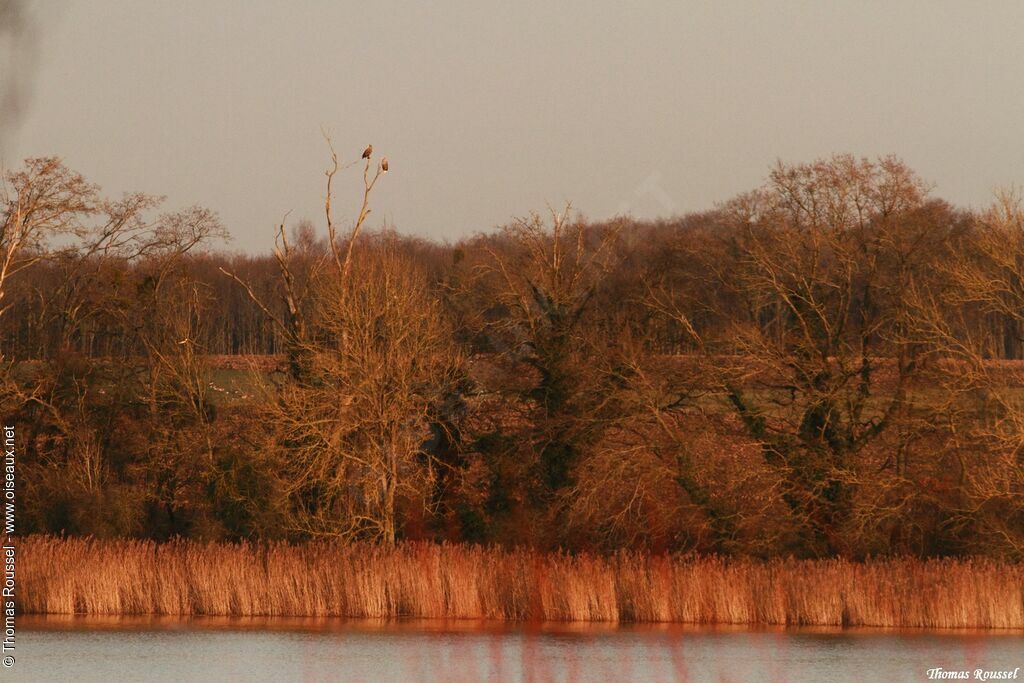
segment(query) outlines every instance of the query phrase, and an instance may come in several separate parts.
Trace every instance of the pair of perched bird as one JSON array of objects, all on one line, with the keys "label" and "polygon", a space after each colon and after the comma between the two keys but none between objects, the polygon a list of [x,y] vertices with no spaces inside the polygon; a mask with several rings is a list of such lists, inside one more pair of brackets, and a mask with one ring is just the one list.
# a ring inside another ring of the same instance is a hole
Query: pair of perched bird
[{"label": "pair of perched bird", "polygon": [[[373,149],[372,144],[369,144],[362,154],[362,159],[369,159],[372,155]],[[389,169],[388,165],[388,161],[386,157],[381,160],[381,167],[382,171],[386,173]]]}]

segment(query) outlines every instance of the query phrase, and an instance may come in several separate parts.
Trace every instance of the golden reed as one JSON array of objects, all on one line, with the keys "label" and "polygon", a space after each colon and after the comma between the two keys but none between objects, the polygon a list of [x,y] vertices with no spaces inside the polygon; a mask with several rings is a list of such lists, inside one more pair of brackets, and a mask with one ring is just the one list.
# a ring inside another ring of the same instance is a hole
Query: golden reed
[{"label": "golden reed", "polygon": [[612,556],[551,554],[447,544],[404,543],[391,547],[363,544],[238,544],[179,541],[162,544],[146,541],[35,536],[19,539],[19,609],[26,613],[275,616],[400,617],[580,621],[684,622],[688,623],[957,628],[1024,628],[1024,565],[979,559],[889,559],[859,563],[835,560],[752,560],[622,553]]}]

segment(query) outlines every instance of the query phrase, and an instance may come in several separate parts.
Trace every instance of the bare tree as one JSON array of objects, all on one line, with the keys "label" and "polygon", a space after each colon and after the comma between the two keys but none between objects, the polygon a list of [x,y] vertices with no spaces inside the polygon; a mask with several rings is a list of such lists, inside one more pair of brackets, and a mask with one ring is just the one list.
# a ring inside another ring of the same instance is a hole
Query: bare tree
[{"label": "bare tree", "polygon": [[282,461],[279,471],[291,514],[292,532],[300,535],[376,538],[393,543],[397,534],[399,498],[424,494],[423,482],[430,480],[433,464],[423,447],[429,436],[428,413],[446,391],[457,363],[437,301],[428,295],[426,276],[398,252],[386,237],[375,241],[361,257],[354,250],[371,212],[370,195],[385,170],[383,162],[374,161],[371,147],[363,155],[363,193],[358,213],[346,237],[340,237],[333,214],[333,182],[341,166],[332,146],[325,204],[328,249],[316,259],[302,261],[303,273],[298,273],[299,254],[287,237],[284,223],[279,227],[275,252],[286,316],[278,317],[237,274],[232,276],[286,336],[289,360],[288,378],[270,388],[269,418],[278,429],[274,439]]},{"label": "bare tree", "polygon": [[[39,472],[70,497],[80,495],[99,501],[110,485],[110,436],[113,425],[133,412],[141,391],[152,422],[178,423],[184,405],[161,404],[159,387],[167,385],[164,360],[180,348],[167,339],[172,310],[180,303],[179,292],[190,289],[181,266],[186,256],[199,245],[226,235],[214,213],[197,207],[152,218],[148,214],[162,202],[160,198],[137,193],[114,199],[101,198],[98,189],[54,159],[29,159],[24,170],[9,175],[5,189],[6,208],[2,233],[3,258],[0,266],[0,293],[34,266],[45,266],[52,278],[34,293],[40,325],[54,331],[52,341],[41,349],[42,356],[21,365],[18,373],[4,373],[4,392],[10,408],[24,425],[30,447],[26,468]],[[122,339],[120,361],[90,359],[73,351],[73,347],[92,348],[87,337],[99,330]]]},{"label": "bare tree", "polygon": [[943,479],[936,479],[932,486],[940,488],[945,527],[965,545],[1017,557],[1024,555],[1024,452],[1024,411],[1018,398],[1024,382],[1024,370],[1017,361],[1003,362],[995,360],[1001,347],[1019,342],[1024,325],[1024,207],[1018,190],[999,191],[994,204],[976,217],[972,231],[955,245],[938,267],[953,284],[941,298],[917,292],[917,325],[923,337],[947,349],[947,359],[941,379],[943,401],[940,410],[948,437],[944,448],[951,466]]},{"label": "bare tree", "polygon": [[432,408],[441,402],[455,378],[458,361],[437,300],[427,293],[427,282],[419,268],[396,252],[385,238],[350,261],[349,277],[323,279],[315,316],[323,335],[315,344],[310,359],[311,376],[307,382],[284,382],[277,390],[272,419],[279,429],[279,442],[284,445],[281,472],[292,504],[294,531],[307,535],[376,538],[393,543],[399,526],[398,503],[402,497],[423,504],[435,467],[426,450]]},{"label": "bare tree", "polygon": [[911,408],[913,381],[921,374],[932,348],[915,342],[910,333],[906,293],[923,284],[937,252],[926,243],[939,238],[943,221],[932,222],[924,185],[900,162],[890,157],[874,162],[839,156],[812,164],[776,167],[765,187],[723,206],[720,219],[731,237],[728,248],[733,256],[726,269],[712,268],[732,303],[718,312],[729,323],[727,348],[734,356],[715,356],[726,398],[747,434],[761,443],[765,461],[787,476],[783,498],[805,531],[806,551],[816,554],[851,553],[844,531],[851,517],[863,459],[857,458]]},{"label": "bare tree", "polygon": [[[285,312],[283,316],[276,314],[270,304],[257,295],[252,285],[234,273],[223,268],[219,269],[243,287],[249,297],[284,335],[288,358],[288,371],[294,379],[304,379],[308,371],[307,363],[311,350],[306,312],[311,304],[311,284],[317,280],[328,263],[328,254],[322,254],[314,259],[307,249],[296,250],[288,239],[285,221],[281,221],[276,234],[274,253],[280,275],[280,293]],[[353,252],[358,238],[371,211],[370,198],[377,181],[386,172],[380,163],[374,164],[371,154],[363,154],[363,189],[361,205],[353,226],[344,240],[339,236],[333,213],[333,185],[335,177],[341,169],[337,154],[329,137],[327,141],[331,154],[331,164],[326,173],[326,191],[324,208],[328,235],[329,253],[336,276],[343,281],[349,277]],[[358,163],[353,161],[346,168]]]},{"label": "bare tree", "polygon": [[51,237],[62,234],[81,234],[84,230],[82,219],[99,211],[97,188],[87,183],[82,176],[69,170],[56,158],[36,158],[27,160],[24,170],[9,173],[5,176],[0,199],[4,204],[3,220],[0,224],[0,316],[6,310],[3,300],[9,279],[44,258],[47,242]]},{"label": "bare tree", "polygon": [[[568,207],[563,211],[551,211],[548,220],[535,213],[511,223],[493,238],[482,237],[463,245],[472,257],[458,263],[453,300],[462,324],[486,355],[485,363],[499,370],[493,381],[478,383],[472,392],[481,407],[492,403],[488,394],[502,397],[494,407],[508,414],[483,419],[489,431],[473,435],[476,446],[484,451],[480,464],[487,469],[488,507],[503,511],[489,516],[492,526],[530,518],[531,522],[516,522],[522,531],[552,543],[568,534],[560,520],[574,493],[575,470],[619,417],[616,407],[620,385],[619,341],[626,336],[597,304],[620,254],[616,253],[622,222],[590,227]],[[468,491],[479,487],[467,479],[463,488]],[[479,479],[478,466],[466,474]]]}]

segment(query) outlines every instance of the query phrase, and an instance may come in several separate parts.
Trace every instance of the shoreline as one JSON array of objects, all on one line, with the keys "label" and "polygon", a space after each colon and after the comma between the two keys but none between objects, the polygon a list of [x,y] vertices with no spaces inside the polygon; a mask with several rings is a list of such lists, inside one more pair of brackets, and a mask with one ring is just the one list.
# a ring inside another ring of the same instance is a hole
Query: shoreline
[{"label": "shoreline", "polygon": [[691,634],[752,634],[818,636],[877,636],[1024,637],[1024,628],[945,628],[917,627],[782,625],[756,624],[727,624],[666,622],[523,621],[465,618],[386,617],[382,618],[168,615],[22,614],[19,621],[19,628],[28,631],[72,632],[77,631],[169,631],[188,630],[212,632],[255,632],[332,633],[347,632],[367,634],[404,632],[446,634],[517,635],[599,636],[626,633],[649,635],[684,636]]}]

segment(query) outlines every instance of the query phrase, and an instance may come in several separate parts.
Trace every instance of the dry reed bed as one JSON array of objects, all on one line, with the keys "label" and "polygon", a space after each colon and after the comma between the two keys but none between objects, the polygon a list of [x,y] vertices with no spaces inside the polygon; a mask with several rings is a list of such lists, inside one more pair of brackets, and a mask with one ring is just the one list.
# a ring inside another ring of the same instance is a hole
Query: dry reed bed
[{"label": "dry reed bed", "polygon": [[33,536],[18,540],[18,608],[25,613],[146,614],[179,615],[397,617],[581,621],[613,621],[951,628],[1024,628],[1024,565],[985,560],[879,560],[866,562],[777,560],[769,562],[622,553],[611,557],[553,554],[449,544],[405,543],[392,548],[370,545],[207,544],[185,541],[158,544],[145,541]]}]

